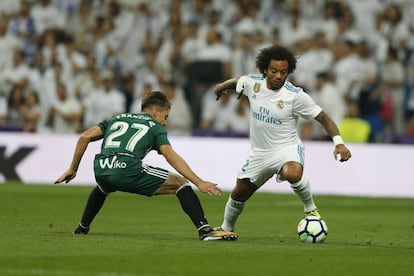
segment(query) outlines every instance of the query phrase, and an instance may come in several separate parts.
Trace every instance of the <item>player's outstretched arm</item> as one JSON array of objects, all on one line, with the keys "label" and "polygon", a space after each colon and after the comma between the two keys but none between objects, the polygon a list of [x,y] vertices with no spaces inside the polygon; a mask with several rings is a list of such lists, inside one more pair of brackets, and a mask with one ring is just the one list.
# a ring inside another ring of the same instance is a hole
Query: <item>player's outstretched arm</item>
[{"label": "player's outstretched arm", "polygon": [[214,89],[214,93],[216,96],[216,100],[218,100],[222,95],[223,94],[227,93],[227,90],[235,90],[237,84],[238,78],[233,78],[217,84]]},{"label": "player's outstretched arm", "polygon": [[74,152],[73,156],[72,161],[69,168],[53,183],[58,184],[63,182],[67,183],[71,180],[76,177],[77,170],[84,153],[86,150],[89,143],[96,140],[101,139],[103,134],[99,126],[94,126],[83,132],[80,136],[77,142]]},{"label": "player's outstretched arm", "polygon": [[344,142],[341,137],[337,126],[331,118],[323,111],[315,117],[315,121],[316,119],[324,128],[327,133],[332,139],[335,145],[335,148],[333,153],[334,155],[335,160],[337,160],[339,155],[339,161],[342,162],[349,160],[352,156],[350,150],[345,146]]},{"label": "player's outstretched arm", "polygon": [[202,179],[192,170],[188,164],[179,154],[175,152],[171,145],[162,145],[160,148],[162,155],[166,158],[167,162],[183,176],[198,187],[199,190],[210,195],[215,195],[217,196],[221,194],[221,190],[216,184]]}]

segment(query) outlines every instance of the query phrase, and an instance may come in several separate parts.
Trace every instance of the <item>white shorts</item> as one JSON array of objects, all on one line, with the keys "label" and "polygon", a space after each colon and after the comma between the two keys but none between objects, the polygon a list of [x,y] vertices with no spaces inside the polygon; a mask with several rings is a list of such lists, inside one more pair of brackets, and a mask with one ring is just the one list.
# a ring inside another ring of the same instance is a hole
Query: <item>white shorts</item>
[{"label": "white shorts", "polygon": [[276,182],[285,181],[278,174],[284,164],[291,161],[297,162],[304,166],[304,149],[302,145],[293,145],[291,146],[287,146],[273,151],[265,152],[256,152],[252,151],[246,162],[242,167],[237,176],[239,180],[240,179],[249,179],[251,183],[255,184],[258,187],[260,187],[268,180],[274,175],[277,174]]}]

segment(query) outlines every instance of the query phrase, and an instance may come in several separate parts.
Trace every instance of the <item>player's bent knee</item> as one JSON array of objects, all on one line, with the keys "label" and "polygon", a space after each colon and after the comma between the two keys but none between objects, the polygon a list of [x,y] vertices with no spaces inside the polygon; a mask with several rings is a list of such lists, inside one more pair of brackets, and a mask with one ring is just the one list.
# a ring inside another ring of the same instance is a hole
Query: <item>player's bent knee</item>
[{"label": "player's bent knee", "polygon": [[188,180],[181,176],[176,174],[170,174],[166,182],[167,185],[172,188],[176,190],[178,189],[185,184],[188,183]]},{"label": "player's bent knee", "polygon": [[294,175],[292,176],[291,176],[285,179],[291,184],[293,184],[298,182],[302,179],[302,175]]},{"label": "player's bent knee", "polygon": [[170,176],[172,176],[173,180],[174,183],[178,183],[177,184],[179,187],[186,183],[188,183],[188,180],[185,178],[179,175],[175,174],[171,174]]},{"label": "player's bent knee", "polygon": [[282,177],[290,183],[292,183],[290,184],[298,182],[302,179],[303,173],[303,169],[301,165],[299,163],[295,162],[291,162],[284,165],[282,171]]}]

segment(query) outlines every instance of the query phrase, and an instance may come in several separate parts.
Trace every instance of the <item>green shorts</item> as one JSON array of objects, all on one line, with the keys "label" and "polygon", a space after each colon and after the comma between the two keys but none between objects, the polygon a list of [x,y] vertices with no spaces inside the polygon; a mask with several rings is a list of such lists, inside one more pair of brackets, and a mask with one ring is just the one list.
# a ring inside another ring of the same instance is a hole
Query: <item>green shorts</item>
[{"label": "green shorts", "polygon": [[142,170],[135,173],[130,172],[126,174],[96,175],[95,173],[95,178],[101,190],[106,193],[112,193],[110,192],[120,191],[137,194],[148,196],[153,196],[157,189],[165,182],[169,175],[169,171],[164,169],[147,165],[143,165]]}]

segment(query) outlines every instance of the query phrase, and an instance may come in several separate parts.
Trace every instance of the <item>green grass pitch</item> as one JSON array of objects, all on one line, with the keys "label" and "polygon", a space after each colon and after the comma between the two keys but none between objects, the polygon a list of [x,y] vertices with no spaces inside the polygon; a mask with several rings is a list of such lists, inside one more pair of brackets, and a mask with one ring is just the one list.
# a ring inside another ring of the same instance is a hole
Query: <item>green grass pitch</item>
[{"label": "green grass pitch", "polygon": [[[329,227],[329,235],[324,244],[306,244],[299,241],[296,232],[296,225],[303,216],[301,203],[294,194],[281,194],[256,193],[246,205],[244,212],[237,225],[240,240],[232,242],[203,242],[198,240],[198,236],[188,217],[184,214],[175,196],[146,197],[122,193],[116,193],[109,196],[103,208],[93,224],[89,235],[81,236],[71,234],[79,220],[91,187],[64,185],[24,185],[17,183],[0,184],[0,275],[28,275],[67,276],[100,275],[106,276],[159,275],[337,275],[414,275],[414,199],[366,198],[316,195],[315,199]],[[221,223],[223,208],[229,193],[225,193],[220,197],[212,197],[198,193],[210,223],[215,226]]]}]

